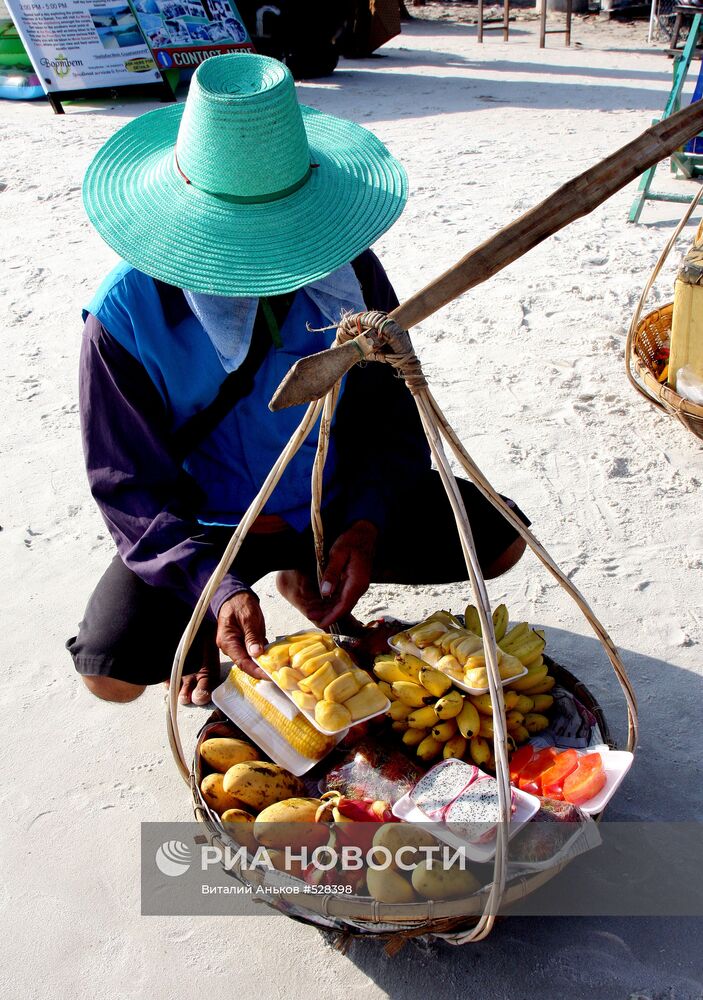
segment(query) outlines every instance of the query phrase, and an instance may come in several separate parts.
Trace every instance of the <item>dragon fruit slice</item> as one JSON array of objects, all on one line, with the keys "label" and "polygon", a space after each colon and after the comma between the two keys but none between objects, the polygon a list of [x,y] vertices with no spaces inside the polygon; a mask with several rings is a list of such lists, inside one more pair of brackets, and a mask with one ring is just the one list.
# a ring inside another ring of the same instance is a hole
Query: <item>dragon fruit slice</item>
[{"label": "dragon fruit slice", "polygon": [[[500,820],[500,813],[497,781],[492,777],[486,776],[480,778],[462,792],[451,804],[443,816],[453,833],[471,842],[480,842],[492,839],[495,826]],[[511,798],[511,812],[514,811],[514,792]]]},{"label": "dragon fruit slice", "polygon": [[454,759],[449,759],[434,766],[419,780],[410,793],[410,797],[414,804],[430,819],[437,821],[441,820],[445,810],[476,778],[479,772],[477,767]]}]

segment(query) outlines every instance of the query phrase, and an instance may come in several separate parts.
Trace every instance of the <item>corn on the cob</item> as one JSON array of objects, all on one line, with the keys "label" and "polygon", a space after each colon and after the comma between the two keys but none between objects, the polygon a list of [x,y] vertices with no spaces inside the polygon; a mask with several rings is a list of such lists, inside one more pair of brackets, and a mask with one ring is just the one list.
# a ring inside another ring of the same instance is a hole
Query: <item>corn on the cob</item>
[{"label": "corn on the cob", "polygon": [[245,698],[294,750],[309,759],[318,760],[327,754],[335,745],[336,739],[321,733],[299,713],[292,721],[288,719],[256,690],[258,681],[237,668],[232,668],[229,680],[241,696]]}]

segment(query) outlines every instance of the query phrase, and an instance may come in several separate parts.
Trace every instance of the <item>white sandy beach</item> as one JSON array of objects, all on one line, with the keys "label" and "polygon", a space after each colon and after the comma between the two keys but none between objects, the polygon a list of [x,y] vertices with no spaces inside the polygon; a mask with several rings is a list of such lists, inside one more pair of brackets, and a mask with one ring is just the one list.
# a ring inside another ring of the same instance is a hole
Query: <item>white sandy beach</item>
[{"label": "white sandy beach", "polygon": [[[280,918],[148,918],[140,916],[139,823],[191,819],[190,796],[168,752],[161,686],[126,707],[98,702],[79,683],[62,643],[75,632],[88,596],[112,554],[112,544],[85,484],[78,423],[76,374],[83,306],[115,258],[90,227],[81,207],[82,173],[104,140],[148,105],[72,105],[64,117],[53,117],[47,104],[1,102],[0,202],[3,220],[0,307],[4,352],[0,449],[3,461],[0,548],[0,584],[4,607],[0,701],[6,776],[2,791],[3,888],[0,893],[3,939],[0,998],[204,1000],[217,997],[423,998],[428,996],[612,1000],[703,997],[700,921],[651,918],[513,919],[498,925],[488,942],[456,949],[410,945],[392,961],[375,942],[354,943],[346,957],[331,950],[315,930]],[[703,819],[700,744],[703,534],[701,442],[636,396],[625,378],[623,353],[626,330],[641,288],[680,214],[680,205],[648,205],[639,226],[626,223],[635,183],[418,328],[413,337],[440,403],[474,457],[497,488],[513,496],[532,519],[534,532],[591,602],[623,654],[641,704],[641,742],[633,770],[609,810],[610,819]],[[473,26],[442,21],[413,21],[373,59],[343,63],[328,80],[299,84],[300,101],[371,127],[407,167],[412,193],[404,216],[376,247],[402,300],[503,225],[647,127],[664,106],[672,69],[661,48],[646,45],[646,25],[606,25],[575,19],[572,49],[554,35],[540,52],[534,22],[514,24],[507,45],[494,33],[479,47]],[[548,630],[548,651],[582,678],[601,700],[618,739],[625,741],[625,713],[616,680],[582,617],[530,555],[512,573],[490,585],[491,598]],[[375,588],[361,602],[362,616],[418,617],[441,606],[461,612],[469,594],[456,586],[435,589]],[[258,589],[271,635],[302,626],[268,580]],[[651,302],[671,301],[676,259],[670,260]],[[666,163],[658,171],[658,186],[695,192],[695,182],[671,179]],[[188,741],[208,715],[202,708],[182,710]]]}]

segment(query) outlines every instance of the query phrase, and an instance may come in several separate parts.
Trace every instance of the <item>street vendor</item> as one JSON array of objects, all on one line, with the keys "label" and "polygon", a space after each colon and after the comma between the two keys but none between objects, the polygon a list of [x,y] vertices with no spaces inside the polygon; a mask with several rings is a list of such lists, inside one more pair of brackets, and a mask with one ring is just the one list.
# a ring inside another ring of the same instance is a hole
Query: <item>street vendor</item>
[{"label": "street vendor", "polygon": [[[226,55],[204,61],[193,77],[187,102],[149,112],[122,128],[103,146],[88,169],[84,186],[85,209],[99,234],[123,259],[102,284],[86,311],[80,366],[80,404],[83,440],[89,485],[118,550],[90,599],[78,633],[66,644],[89,691],[106,700],[127,702],[168,677],[178,640],[227,542],[301,418],[301,407],[270,413],[267,402],[294,361],[329,347],[343,311],[392,310],[398,301],[379,262],[368,247],[398,219],[406,200],[406,173],[374,135],[358,126],[298,105],[292,77],[281,63],[257,55]],[[310,481],[316,435],[312,434],[294,458],[221,584],[190,656],[180,700],[206,705],[219,676],[219,650],[256,677],[261,674],[253,661],[267,640],[264,617],[252,585],[275,570],[279,592],[307,618],[323,630],[336,622],[352,629],[351,611],[372,582],[441,583],[465,579],[467,573],[449,503],[431,461],[413,398],[388,364],[353,368],[344,380],[325,471],[323,517],[328,548],[322,584],[317,586],[310,515]],[[500,575],[516,563],[526,547],[516,531],[470,484],[460,482],[485,577]]]}]

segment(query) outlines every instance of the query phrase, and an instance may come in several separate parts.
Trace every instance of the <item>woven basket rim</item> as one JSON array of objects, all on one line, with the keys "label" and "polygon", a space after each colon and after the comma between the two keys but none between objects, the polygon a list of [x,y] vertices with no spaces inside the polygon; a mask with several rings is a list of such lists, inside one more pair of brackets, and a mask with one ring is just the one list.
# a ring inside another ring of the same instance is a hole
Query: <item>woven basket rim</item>
[{"label": "woven basket rim", "polygon": [[689,418],[703,421],[703,405],[688,400],[678,394],[669,386],[659,382],[637,351],[639,339],[648,324],[662,318],[669,319],[673,314],[673,301],[652,310],[638,321],[630,352],[630,363],[651,395],[655,397],[668,411],[684,415]]}]

